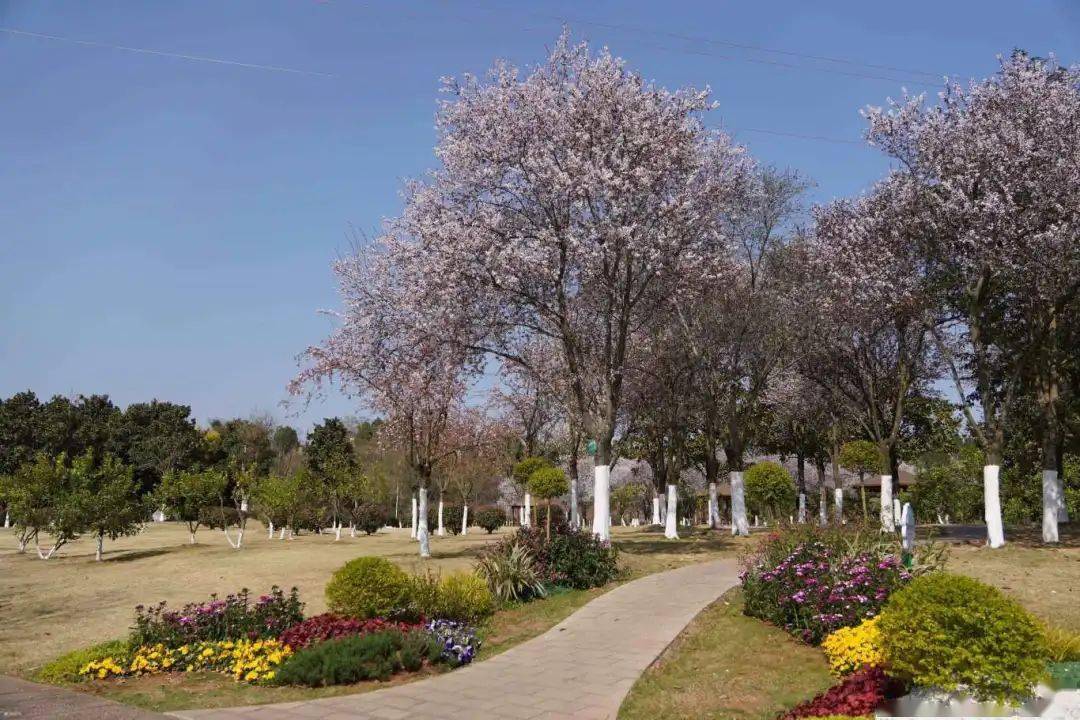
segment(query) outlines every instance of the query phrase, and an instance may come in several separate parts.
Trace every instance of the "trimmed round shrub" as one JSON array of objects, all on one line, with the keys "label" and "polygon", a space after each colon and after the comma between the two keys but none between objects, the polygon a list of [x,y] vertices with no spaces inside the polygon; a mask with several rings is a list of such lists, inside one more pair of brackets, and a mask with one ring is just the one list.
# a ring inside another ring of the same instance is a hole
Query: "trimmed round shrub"
[{"label": "trimmed round shrub", "polygon": [[528,457],[515,464],[512,470],[512,477],[519,487],[526,488],[531,477],[537,470],[554,467],[551,461],[543,457]]},{"label": "trimmed round shrub", "polygon": [[746,472],[744,477],[746,501],[749,513],[771,519],[787,517],[794,509],[797,501],[795,484],[791,476],[783,466],[776,462],[766,461],[754,464]]},{"label": "trimmed round shrub", "polygon": [[995,588],[968,577],[944,573],[933,573],[918,578],[891,596],[879,621],[883,651],[890,673],[917,686],[948,691],[966,691],[979,700],[1017,701],[1029,696],[1046,669],[1047,649],[1043,632],[1036,620],[1016,602]]},{"label": "trimmed round shrub", "polygon": [[489,535],[506,524],[506,514],[500,507],[486,507],[477,512],[475,518],[475,524],[485,530]]},{"label": "trimmed round shrub", "polygon": [[431,614],[435,617],[471,623],[476,623],[491,615],[495,608],[494,597],[485,580],[470,572],[456,572],[442,578],[439,584],[436,611]]},{"label": "trimmed round shrub", "polygon": [[387,618],[406,618],[412,613],[411,593],[412,583],[410,576],[391,562],[381,557],[360,557],[348,562],[334,574],[324,590],[330,611],[337,614],[360,618],[382,617]]},{"label": "trimmed round shrub", "polygon": [[355,512],[353,518],[357,528],[368,535],[372,535],[387,524],[387,514],[382,508],[375,504],[371,503],[366,503],[359,506]]}]

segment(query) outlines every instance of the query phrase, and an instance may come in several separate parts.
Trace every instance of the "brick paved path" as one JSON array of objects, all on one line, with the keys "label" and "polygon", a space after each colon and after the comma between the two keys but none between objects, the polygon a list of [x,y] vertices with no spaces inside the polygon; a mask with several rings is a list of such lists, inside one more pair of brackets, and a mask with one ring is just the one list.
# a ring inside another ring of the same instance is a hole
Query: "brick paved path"
[{"label": "brick paved path", "polygon": [[48,685],[43,685],[12,677],[0,676],[0,720],[51,720],[70,719],[107,720],[167,720],[166,716],[148,712],[88,694]]},{"label": "brick paved path", "polygon": [[697,613],[738,582],[736,561],[720,560],[654,574],[619,587],[595,599],[548,632],[488,660],[429,679],[363,694],[298,702],[217,710],[178,711],[171,715],[186,720],[448,720],[615,719],[620,704],[634,682]]}]

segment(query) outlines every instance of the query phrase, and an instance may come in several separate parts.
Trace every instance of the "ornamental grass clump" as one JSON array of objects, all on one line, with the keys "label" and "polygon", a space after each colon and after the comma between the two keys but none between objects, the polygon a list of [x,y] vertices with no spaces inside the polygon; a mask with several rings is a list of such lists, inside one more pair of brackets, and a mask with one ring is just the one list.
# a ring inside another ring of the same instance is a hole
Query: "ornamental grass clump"
[{"label": "ornamental grass clump", "polygon": [[1016,602],[997,589],[968,577],[943,573],[933,573],[917,579],[891,597],[879,622],[884,657],[891,674],[916,686],[938,691],[966,693],[979,700],[1014,702],[1027,698],[1046,673],[1048,650],[1043,630],[1035,619]]},{"label": "ornamental grass clump", "polygon": [[276,676],[276,683],[319,687],[348,684],[366,680],[385,680],[401,670],[419,671],[424,662],[439,662],[442,648],[430,635],[422,631],[404,633],[397,631],[387,631],[367,635],[343,637],[315,644],[292,655],[281,667]]},{"label": "ornamental grass clump", "polygon": [[222,598],[212,594],[207,602],[186,604],[179,610],[169,610],[165,601],[150,607],[140,605],[135,608],[135,624],[130,635],[130,646],[135,647],[159,644],[171,647],[203,641],[269,638],[274,637],[303,619],[303,604],[295,587],[287,594],[275,585],[269,593],[253,600],[246,588]]}]

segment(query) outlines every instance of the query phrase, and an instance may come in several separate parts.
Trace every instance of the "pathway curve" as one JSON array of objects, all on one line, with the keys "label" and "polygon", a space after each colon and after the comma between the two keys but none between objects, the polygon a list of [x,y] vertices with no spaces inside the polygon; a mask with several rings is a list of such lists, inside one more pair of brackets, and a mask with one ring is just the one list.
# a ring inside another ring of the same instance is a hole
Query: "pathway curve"
[{"label": "pathway curve", "polygon": [[14,720],[50,720],[84,718],[95,720],[168,720],[166,716],[148,712],[89,694],[49,685],[45,685],[7,676],[0,676],[0,718]]},{"label": "pathway curve", "polygon": [[186,720],[421,720],[504,720],[614,719],[621,703],[634,682],[697,614],[738,582],[736,560],[718,560],[650,575],[617,587],[595,599],[544,634],[489,659],[430,679],[361,694],[299,702],[225,709],[180,711],[171,715]]}]

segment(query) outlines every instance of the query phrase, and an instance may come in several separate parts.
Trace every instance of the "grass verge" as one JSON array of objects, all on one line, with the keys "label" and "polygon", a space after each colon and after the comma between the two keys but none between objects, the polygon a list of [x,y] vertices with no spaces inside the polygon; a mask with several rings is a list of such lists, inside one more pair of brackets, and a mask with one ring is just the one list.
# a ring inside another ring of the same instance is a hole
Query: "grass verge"
[{"label": "grass verge", "polygon": [[779,713],[833,685],[824,655],[817,649],[797,642],[784,631],[742,614],[742,591],[735,588],[700,613],[653,666],[636,683],[619,710],[619,720],[683,720],[687,718],[729,718],[741,720],[771,720]]}]

